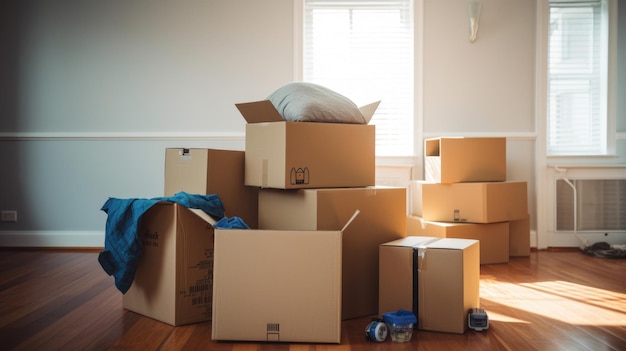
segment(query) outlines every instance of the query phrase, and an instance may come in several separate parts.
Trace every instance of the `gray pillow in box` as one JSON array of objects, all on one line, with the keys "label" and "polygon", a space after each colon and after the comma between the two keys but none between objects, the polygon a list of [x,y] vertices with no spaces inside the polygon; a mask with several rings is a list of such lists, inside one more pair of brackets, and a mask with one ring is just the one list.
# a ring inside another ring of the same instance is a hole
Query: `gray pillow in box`
[{"label": "gray pillow in box", "polygon": [[316,84],[304,82],[292,82],[281,87],[271,94],[268,98],[285,121],[319,122],[334,123],[367,124],[366,120],[357,106],[349,99],[344,96],[325,87]]}]

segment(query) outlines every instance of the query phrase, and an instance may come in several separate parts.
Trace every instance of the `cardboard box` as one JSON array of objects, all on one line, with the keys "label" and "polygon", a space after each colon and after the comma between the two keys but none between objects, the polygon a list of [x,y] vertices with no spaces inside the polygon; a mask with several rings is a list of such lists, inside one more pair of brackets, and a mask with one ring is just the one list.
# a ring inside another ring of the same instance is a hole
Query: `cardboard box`
[{"label": "cardboard box", "polygon": [[479,290],[480,268],[479,259],[480,245],[477,240],[409,236],[405,238],[380,245],[380,301],[379,314],[400,309],[413,311],[418,318],[417,329],[454,333],[464,333],[467,328],[467,314],[469,309],[479,307]]},{"label": "cardboard box", "polygon": [[175,326],[211,320],[212,306],[213,226],[211,222],[189,209],[177,204],[164,202],[156,204],[145,213],[140,224],[140,232],[144,241],[134,280],[130,288],[123,296],[123,308]]},{"label": "cardboard box", "polygon": [[530,255],[530,214],[525,219],[513,221],[510,222],[510,250],[509,255],[512,257],[526,257]]},{"label": "cardboard box", "polygon": [[415,193],[421,193],[421,197],[414,197],[411,201],[419,201],[420,205],[413,205],[412,209],[421,208],[421,214],[414,214],[428,221],[446,222],[493,223],[524,219],[528,214],[527,182],[518,181],[492,182],[458,183],[445,184],[419,181],[414,183],[422,190]]},{"label": "cardboard box", "polygon": [[[245,178],[245,185],[267,188],[292,189],[301,188],[358,187],[375,185],[375,125],[307,122],[288,122],[283,120],[269,100],[236,105],[246,121]],[[376,108],[369,105],[361,109],[369,122]]]},{"label": "cardboard box", "polygon": [[411,180],[408,185],[407,190],[407,199],[408,215],[420,217],[422,216],[422,205],[423,199],[422,188],[422,184],[426,181],[420,180]]},{"label": "cardboard box", "polygon": [[193,194],[217,194],[224,204],[226,217],[236,216],[241,218],[252,228],[258,228],[258,188],[244,186],[245,151],[192,148],[169,148],[166,150],[164,196],[171,196],[181,191]]},{"label": "cardboard box", "polygon": [[506,138],[478,138],[448,137],[426,139],[424,147],[425,171],[425,180],[440,183],[473,182],[506,181]]},{"label": "cardboard box", "polygon": [[378,248],[380,244],[406,236],[406,188],[384,186],[365,188],[308,189],[290,190],[262,189],[259,194],[259,227],[268,229],[325,230],[336,228],[346,221],[357,208],[361,213],[343,233],[343,297],[342,320],[376,314],[378,307]]},{"label": "cardboard box", "polygon": [[295,230],[215,230],[214,291],[212,329],[212,340],[223,340],[290,342],[340,343],[341,335],[341,268],[342,232],[345,228],[341,230],[301,231]]},{"label": "cardboard box", "polygon": [[412,236],[421,236],[445,238],[451,238],[472,239],[480,241],[480,264],[488,264],[505,263],[509,262],[509,222],[485,223],[486,224],[474,223],[460,223],[438,222],[426,221],[421,218],[414,216],[407,216],[407,235]]}]

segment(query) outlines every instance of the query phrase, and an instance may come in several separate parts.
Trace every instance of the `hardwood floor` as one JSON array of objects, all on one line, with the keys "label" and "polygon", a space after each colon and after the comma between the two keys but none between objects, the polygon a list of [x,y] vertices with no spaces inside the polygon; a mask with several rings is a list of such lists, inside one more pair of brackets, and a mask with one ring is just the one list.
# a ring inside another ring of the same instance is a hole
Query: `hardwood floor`
[{"label": "hardwood floor", "polygon": [[112,278],[106,275],[97,262],[97,251],[81,250],[46,250],[0,249],[0,347],[4,350],[343,350],[594,350],[626,350],[626,260],[594,258],[575,251],[538,251],[525,258],[512,258],[508,264],[481,265],[481,305],[489,314],[490,328],[482,332],[469,331],[462,335],[417,331],[409,344],[392,343],[389,339],[382,343],[366,342],[363,332],[371,316],[342,322],[342,342],[338,345],[314,344],[276,344],[211,341],[211,322],[174,327],[122,309],[122,296],[114,287]]}]

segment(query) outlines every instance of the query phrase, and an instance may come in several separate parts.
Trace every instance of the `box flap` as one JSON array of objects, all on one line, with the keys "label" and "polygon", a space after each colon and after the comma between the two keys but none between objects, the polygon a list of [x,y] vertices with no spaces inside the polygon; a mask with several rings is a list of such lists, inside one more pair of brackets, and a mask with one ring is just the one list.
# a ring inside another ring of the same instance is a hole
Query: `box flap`
[{"label": "box flap", "polygon": [[470,246],[475,244],[480,241],[472,239],[450,238],[444,238],[428,244],[424,246],[429,249],[444,249],[459,250],[463,250]]},{"label": "box flap", "polygon": [[188,208],[189,210],[205,221],[213,226],[217,221],[207,213],[200,209],[196,209]]},{"label": "box flap", "polygon": [[421,246],[440,239],[440,238],[427,237],[421,236],[411,236],[411,235],[403,238],[394,240],[386,243],[381,244],[381,246],[390,246],[405,247],[409,247],[413,248]]},{"label": "box flap", "polygon": [[377,101],[361,107],[359,109],[366,121],[366,124],[369,124],[371,120],[381,101]]},{"label": "box flap", "polygon": [[357,209],[341,230],[342,232],[346,230],[346,229],[353,221],[360,212],[360,211],[361,210]]},{"label": "box flap", "polygon": [[246,121],[250,123],[273,122],[284,121],[282,117],[271,102],[272,101],[266,100],[253,102],[235,104],[238,109]]},{"label": "box flap", "polygon": [[[276,122],[285,121],[270,100],[263,100],[261,101],[234,104],[248,123]],[[381,101],[377,101],[358,108],[366,121],[366,124],[369,124]]]}]

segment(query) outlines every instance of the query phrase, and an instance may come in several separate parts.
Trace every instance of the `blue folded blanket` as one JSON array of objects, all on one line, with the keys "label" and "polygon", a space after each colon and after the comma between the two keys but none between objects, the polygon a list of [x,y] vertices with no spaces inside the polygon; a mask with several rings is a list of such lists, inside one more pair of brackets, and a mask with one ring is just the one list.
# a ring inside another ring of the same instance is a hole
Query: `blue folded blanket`
[{"label": "blue folded blanket", "polygon": [[114,276],[117,289],[124,293],[129,289],[134,279],[136,269],[142,247],[142,241],[138,232],[143,214],[158,202],[170,202],[177,203],[188,208],[200,209],[215,218],[220,219],[224,218],[224,209],[222,201],[216,194],[203,195],[181,192],[169,197],[161,197],[149,199],[127,199],[109,198],[100,210],[108,214],[105,231],[105,249],[99,254],[98,261],[107,274]]}]

